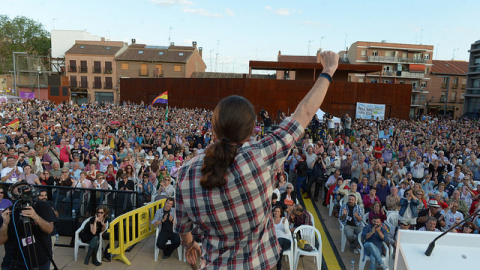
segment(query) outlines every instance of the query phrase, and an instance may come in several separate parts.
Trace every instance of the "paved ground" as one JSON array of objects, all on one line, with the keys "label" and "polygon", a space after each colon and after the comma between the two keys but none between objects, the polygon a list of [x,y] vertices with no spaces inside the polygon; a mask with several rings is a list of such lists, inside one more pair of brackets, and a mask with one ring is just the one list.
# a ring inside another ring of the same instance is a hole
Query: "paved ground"
[{"label": "paved ground", "polygon": [[[162,269],[189,270],[190,268],[188,264],[178,260],[177,251],[167,260],[162,260],[162,251],[160,251],[158,262],[154,262],[154,235],[135,245],[131,252],[125,253],[132,263],[129,267],[122,262],[117,260],[110,262],[103,262],[101,266],[97,267],[91,264],[87,266],[83,264],[86,253],[85,249],[80,249],[77,263],[73,258],[73,248],[67,247],[54,247],[54,259],[60,269],[113,269],[117,270],[124,269]],[[328,209],[321,205],[321,200],[317,203],[313,202],[320,212],[320,216],[316,218],[323,218],[324,230],[329,233],[334,244],[331,248],[332,252],[325,252],[328,248],[328,241],[322,237],[324,256],[329,256],[323,261],[336,262],[335,251],[340,255],[343,263],[331,264],[327,264],[329,270],[340,269],[344,267],[350,269],[351,259],[355,259],[355,268],[357,269],[358,265],[359,255],[355,254],[347,247],[344,253],[340,252],[340,235],[339,224],[336,218],[328,216]],[[302,270],[307,270],[316,269],[316,265],[313,262],[313,258],[309,257],[302,257],[300,261],[297,269]],[[60,237],[59,243],[70,243],[70,238],[64,237]],[[283,262],[283,269],[289,269],[288,262]],[[0,258],[4,256],[4,249],[0,247]],[[320,230],[320,225],[318,221],[315,226]],[[308,205],[313,206],[310,201],[306,201],[308,209]],[[315,215],[315,211],[310,211]]]}]

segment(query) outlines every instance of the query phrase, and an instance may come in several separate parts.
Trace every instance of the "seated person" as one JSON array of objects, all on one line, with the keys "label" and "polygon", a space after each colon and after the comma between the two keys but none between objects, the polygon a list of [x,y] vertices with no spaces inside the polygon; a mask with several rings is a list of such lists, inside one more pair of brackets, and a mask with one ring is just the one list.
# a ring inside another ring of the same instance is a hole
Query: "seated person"
[{"label": "seated person", "polygon": [[401,208],[399,211],[399,220],[403,220],[409,222],[410,225],[416,225],[416,219],[418,215],[417,208],[420,201],[416,198],[411,189],[407,189],[404,193],[405,197],[400,199]]},{"label": "seated person", "polygon": [[290,214],[290,220],[289,218],[290,224],[290,228],[291,232],[295,232],[293,231],[298,227],[302,225],[308,225],[312,226],[313,225],[310,214],[306,209],[305,211],[301,205],[295,205],[292,210]]},{"label": "seated person", "polygon": [[441,228],[445,226],[445,221],[443,215],[439,212],[441,212],[441,207],[436,200],[432,199],[428,201],[428,208],[424,210],[420,211],[418,215],[416,228],[419,229],[425,226],[425,223],[429,217],[431,217],[435,218],[436,222],[436,228],[440,230]]},{"label": "seated person", "polygon": [[296,194],[294,191],[293,185],[291,183],[287,183],[286,186],[286,190],[285,192],[281,194],[280,201],[286,205],[288,209],[287,212],[291,211],[293,207],[296,203]]},{"label": "seated person", "polygon": [[356,202],[356,197],[351,194],[348,197],[348,202],[340,207],[340,213],[339,220],[344,227],[344,232],[350,248],[357,255],[359,252],[357,248],[358,242],[358,236],[361,234],[363,226],[362,217],[363,219],[363,210]]},{"label": "seated person", "polygon": [[281,211],[285,211],[287,210],[287,206],[282,202],[279,199],[278,201],[278,197],[276,193],[273,193],[272,196],[272,209],[276,208],[274,207],[279,207],[283,210]]},{"label": "seated person", "polygon": [[[357,204],[362,207],[363,207],[363,199],[361,195],[357,190],[357,183],[355,182],[350,182],[350,187],[348,188],[344,188],[348,186],[346,186],[342,189],[340,190],[340,194],[344,197],[342,198],[347,198],[350,194],[354,195],[356,198],[356,204]],[[345,202],[345,199],[344,200]]]},{"label": "seated person", "polygon": [[364,246],[365,254],[370,257],[370,269],[376,269],[378,264],[383,270],[388,269],[384,263],[381,257],[383,251],[383,247],[382,242],[388,243],[388,236],[387,231],[383,228],[381,220],[378,216],[374,216],[371,224],[367,224],[363,229],[362,234],[362,239],[364,242]]},{"label": "seated person", "polygon": [[458,207],[458,203],[456,202],[452,202],[446,209],[442,210],[442,214],[444,217],[446,224],[444,228],[448,229],[453,226],[456,226],[456,229],[460,230],[461,228],[458,224],[459,222],[463,220],[464,216],[461,212],[457,211]]},{"label": "seated person", "polygon": [[440,231],[437,227],[436,229],[437,223],[437,219],[432,216],[428,216],[430,217],[427,217],[426,222],[424,223],[425,225],[420,228],[419,231],[425,231],[440,232]]},{"label": "seated person", "polygon": [[375,201],[377,202],[374,202],[372,211],[369,212],[368,222],[371,223],[374,216],[378,216],[381,219],[382,225],[387,218],[386,214],[381,204],[382,203]]},{"label": "seated person", "polygon": [[[333,185],[329,188],[326,199],[327,205],[331,203],[333,203],[334,207],[334,211],[333,211],[335,216],[338,217],[338,213],[339,207],[340,209],[339,203],[343,196],[341,195],[340,191],[344,189],[349,189],[349,187],[344,182],[342,177],[340,175],[337,180],[336,185]],[[330,201],[331,197],[333,198],[333,202],[331,202]]]},{"label": "seated person", "polygon": [[380,200],[376,194],[376,189],[375,187],[371,187],[369,193],[369,194],[363,196],[363,198],[364,208],[366,213],[370,212],[373,208],[373,205],[375,201],[380,202]]},{"label": "seated person", "polygon": [[[160,230],[156,243],[157,247],[163,250],[163,259],[165,260],[169,258],[172,254],[180,245],[181,240],[180,239],[179,234],[173,231],[174,224],[176,223],[175,214],[175,209],[173,206],[174,202],[174,198],[167,198],[167,199],[163,208],[157,210],[155,214],[154,219],[151,221],[151,225],[158,226],[157,230]],[[165,244],[170,240],[171,241],[170,245]]]}]

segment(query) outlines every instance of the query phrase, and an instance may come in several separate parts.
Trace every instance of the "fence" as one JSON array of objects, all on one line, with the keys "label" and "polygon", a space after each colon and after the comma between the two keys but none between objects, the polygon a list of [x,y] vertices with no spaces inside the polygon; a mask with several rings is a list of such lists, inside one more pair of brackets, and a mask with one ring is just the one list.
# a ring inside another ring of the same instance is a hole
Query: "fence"
[{"label": "fence", "polygon": [[[71,243],[65,246],[73,247],[74,241],[74,236],[75,232],[86,218],[88,218],[94,214],[96,209],[100,205],[106,205],[109,209],[110,218],[112,219],[116,216],[126,213],[144,204],[143,196],[134,191],[92,189],[71,187],[55,186],[31,185],[40,190],[46,190],[48,195],[48,199],[53,202],[54,208],[58,213],[58,221],[55,225],[55,230],[59,235],[72,237]],[[11,184],[2,183],[4,191],[8,190]]]},{"label": "fence", "polygon": [[110,236],[110,245],[109,252],[113,255],[113,259],[122,260],[125,264],[130,265],[131,263],[125,254],[126,249],[155,233],[155,227],[150,222],[154,217],[156,211],[162,206],[167,199],[163,199],[158,201],[153,202],[117,217],[111,222],[107,231]]}]

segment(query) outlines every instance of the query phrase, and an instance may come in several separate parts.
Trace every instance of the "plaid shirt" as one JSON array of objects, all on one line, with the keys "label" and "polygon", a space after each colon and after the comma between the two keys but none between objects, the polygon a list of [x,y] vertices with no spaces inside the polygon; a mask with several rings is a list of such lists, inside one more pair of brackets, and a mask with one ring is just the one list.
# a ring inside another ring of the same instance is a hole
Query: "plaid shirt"
[{"label": "plaid shirt", "polygon": [[176,212],[177,222],[175,231],[182,234],[190,232],[195,227],[203,241],[201,269],[270,269],[276,265],[279,258],[279,247],[276,237],[271,215],[271,197],[273,193],[274,166],[280,166],[285,160],[289,151],[303,132],[303,127],[297,122],[291,118],[286,118],[275,132],[258,142],[250,141],[243,144],[238,150],[234,162],[227,171],[227,182],[225,186],[208,190],[201,187],[200,180],[202,175],[201,170],[204,155],[199,155],[183,166],[179,174],[179,179],[176,191]]}]

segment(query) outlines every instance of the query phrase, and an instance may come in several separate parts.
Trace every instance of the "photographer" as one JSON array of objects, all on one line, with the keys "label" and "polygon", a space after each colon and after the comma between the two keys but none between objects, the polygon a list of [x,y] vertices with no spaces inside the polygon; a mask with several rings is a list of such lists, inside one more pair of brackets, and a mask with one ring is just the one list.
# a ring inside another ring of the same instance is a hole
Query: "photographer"
[{"label": "photographer", "polygon": [[325,174],[326,166],[323,160],[322,155],[323,154],[318,154],[313,166],[312,172],[312,176],[310,177],[309,178],[307,186],[307,190],[308,194],[307,199],[311,197],[312,197],[312,187],[315,182],[315,192],[313,196],[314,200],[318,203],[318,198],[325,179]]},{"label": "photographer", "polygon": [[[49,259],[52,253],[51,246],[51,239],[49,235],[53,230],[54,226],[55,215],[52,209],[48,203],[40,200],[32,204],[34,195],[32,189],[26,182],[22,181],[11,186],[10,190],[14,203],[13,207],[4,210],[1,215],[0,228],[0,244],[5,244],[5,255],[2,264],[2,269],[16,269],[35,268],[41,270],[50,270],[50,263]],[[30,233],[25,229],[29,223],[31,227]],[[18,243],[22,243],[21,247]],[[29,219],[29,222],[24,222]],[[36,239],[33,242],[32,238]]]}]

